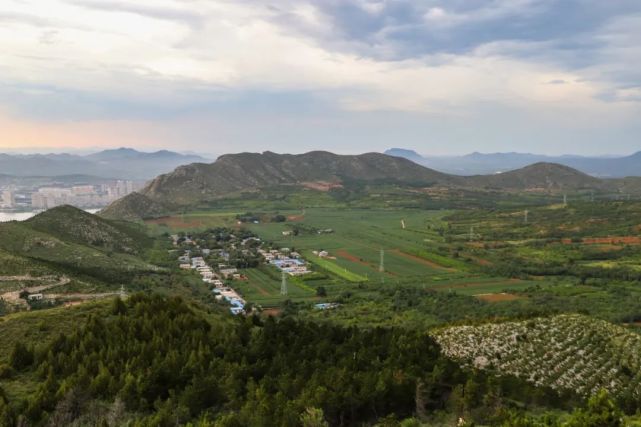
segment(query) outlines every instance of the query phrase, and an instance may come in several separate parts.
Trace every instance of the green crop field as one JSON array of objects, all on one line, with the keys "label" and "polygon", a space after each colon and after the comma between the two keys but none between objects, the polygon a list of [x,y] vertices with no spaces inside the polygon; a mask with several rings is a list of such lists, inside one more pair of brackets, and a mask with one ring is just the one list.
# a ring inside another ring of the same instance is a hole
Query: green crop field
[{"label": "green crop field", "polygon": [[323,258],[315,257],[313,255],[307,258],[312,264],[320,267],[341,278],[351,282],[362,282],[368,280],[367,277],[362,276],[342,267],[336,263],[329,260]]},{"label": "green crop field", "polygon": [[[293,248],[308,256],[313,251],[327,250],[336,259],[325,263],[327,270],[345,280],[354,281],[365,279],[381,279],[379,268],[382,250],[386,277],[397,280],[418,279],[425,279],[435,275],[454,274],[453,264],[462,268],[463,264],[436,253],[437,247],[443,240],[438,231],[443,225],[442,218],[447,211],[391,210],[306,209],[304,215],[297,211],[296,222],[251,224],[250,228],[266,240],[271,241],[280,246]],[[283,232],[297,231],[297,235],[284,236]],[[310,258],[312,262],[321,265],[317,261]],[[433,252],[433,257],[424,256]],[[332,232],[324,232],[330,228]]]},{"label": "green crop field", "polygon": [[289,299],[295,301],[300,301],[307,300],[315,296],[315,290],[309,287],[298,278],[294,278],[288,277],[288,295],[284,296],[280,294],[281,284],[280,274],[275,268],[268,266],[257,268],[245,269],[241,271],[247,278],[247,280],[242,280],[234,281],[232,285],[246,300],[259,304],[265,307],[275,306],[285,299]]},{"label": "green crop field", "polygon": [[159,235],[166,232],[171,233],[182,231],[205,230],[203,229],[218,227],[230,227],[235,226],[237,222],[235,218],[237,212],[221,211],[196,211],[186,213],[147,220],[145,223],[152,234]]}]

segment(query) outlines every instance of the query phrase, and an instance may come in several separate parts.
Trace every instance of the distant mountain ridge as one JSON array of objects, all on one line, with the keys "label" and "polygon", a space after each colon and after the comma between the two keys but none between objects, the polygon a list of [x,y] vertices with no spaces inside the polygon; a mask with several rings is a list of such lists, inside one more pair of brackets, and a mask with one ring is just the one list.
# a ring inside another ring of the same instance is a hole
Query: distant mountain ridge
[{"label": "distant mountain ridge", "polygon": [[143,180],[152,178],[162,173],[168,172],[181,165],[197,162],[207,161],[203,157],[195,155],[186,155],[174,152],[163,150],[155,152],[142,152],[129,148],[120,148],[101,151],[90,155],[60,154],[31,154],[25,155],[0,153],[0,169],[3,174],[20,177],[35,176],[86,175],[108,178]]},{"label": "distant mountain ridge", "polygon": [[480,153],[476,152],[460,156],[423,156],[414,151],[401,148],[392,148],[384,152],[389,155],[406,158],[419,164],[442,172],[463,175],[491,174],[521,168],[539,162],[556,163],[576,169],[593,176],[605,178],[619,178],[631,176],[641,176],[641,152],[637,152],[628,156],[616,157],[587,157],[575,155],[550,156],[527,153],[508,152],[504,153]]},{"label": "distant mountain ridge", "polygon": [[340,185],[358,182],[374,185],[383,183],[411,187],[443,187],[493,191],[528,190],[549,192],[562,190],[569,191],[610,188],[611,184],[565,166],[547,163],[538,163],[523,169],[503,174],[465,177],[442,173],[422,166],[405,158],[376,153],[367,153],[359,155],[338,155],[328,152],[316,151],[298,155],[278,154],[270,152],[230,154],[219,157],[217,161],[211,164],[196,163],[179,167],[171,173],[161,175],[152,181],[141,191],[120,199],[102,211],[102,215],[113,218],[130,219],[157,216],[164,211],[180,210],[211,202],[230,195],[281,185],[295,185],[304,186],[311,183],[331,183]]}]

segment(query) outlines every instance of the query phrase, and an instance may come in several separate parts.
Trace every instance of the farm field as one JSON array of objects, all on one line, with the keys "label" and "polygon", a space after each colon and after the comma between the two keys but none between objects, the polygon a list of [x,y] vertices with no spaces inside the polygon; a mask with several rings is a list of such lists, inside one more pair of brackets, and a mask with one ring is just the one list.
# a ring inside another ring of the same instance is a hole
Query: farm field
[{"label": "farm field", "polygon": [[[314,251],[326,250],[334,259],[332,263],[370,280],[380,280],[379,266],[382,249],[384,258],[385,277],[401,280],[447,275],[454,272],[449,268],[411,254],[428,250],[443,241],[437,231],[441,224],[441,219],[446,211],[390,210],[345,210],[307,209],[304,215],[299,215],[296,222],[251,224],[250,228],[265,239],[273,242],[280,246],[290,247],[307,255]],[[293,232],[288,236],[283,236],[283,232]],[[330,233],[323,232],[332,229]],[[405,225],[404,229],[401,220]]]},{"label": "farm field", "polygon": [[[517,282],[503,278],[480,276],[469,271],[465,263],[437,252],[444,252],[444,243],[439,231],[443,225],[442,218],[448,211],[388,210],[349,210],[307,209],[303,215],[299,212],[282,212],[295,222],[250,224],[249,228],[264,239],[283,247],[288,247],[302,253],[306,259],[322,271],[333,277],[338,286],[327,287],[330,296],[335,291],[345,291],[354,288],[353,292],[360,292],[351,284],[367,282],[384,286],[420,284],[424,288],[472,295],[480,293],[503,292],[507,289],[525,287],[532,283],[524,281]],[[312,253],[321,250],[328,251],[331,259],[323,259]],[[383,250],[384,273],[378,271]],[[292,233],[284,237],[283,232]],[[323,232],[330,229],[331,233]]]},{"label": "farm field", "polygon": [[[214,227],[246,227],[268,242],[300,252],[320,277],[309,280],[290,278],[288,296],[280,295],[281,278],[277,270],[269,266],[242,271],[247,277],[247,281],[236,281],[232,284],[247,300],[265,307],[275,307],[287,299],[300,302],[332,300],[344,294],[363,295],[362,283],[368,283],[380,290],[395,286],[406,286],[471,296],[491,294],[484,298],[492,302],[493,293],[519,292],[532,286],[547,287],[546,280],[515,279],[479,271],[480,261],[457,256],[457,250],[445,239],[447,223],[444,219],[453,212],[444,210],[430,211],[410,209],[360,209],[308,208],[304,210],[288,210],[262,214],[265,219],[257,224],[250,222],[239,225],[236,218],[238,214],[226,211],[203,211],[155,220],[150,225],[155,232],[162,230],[172,233]],[[268,218],[277,213],[287,219],[283,222],[270,222]],[[316,290],[322,286],[326,292],[326,298],[316,297]],[[315,252],[326,250],[330,257],[320,258]],[[380,272],[381,251],[383,251],[384,273]],[[509,301],[508,297],[498,297],[495,302]],[[371,286],[365,294],[372,292]]]},{"label": "farm field", "polygon": [[208,228],[223,227],[232,227],[236,225],[235,212],[223,211],[195,211],[182,214],[163,217],[146,220],[145,223],[152,234],[161,234],[165,232],[173,233],[174,232],[184,231],[203,230]]},{"label": "farm field", "polygon": [[515,209],[500,209],[459,211],[444,218],[448,224],[445,239],[452,244],[461,247],[460,256],[469,259],[483,259],[485,263],[483,270],[488,273],[498,275],[558,276],[573,277],[584,281],[587,277],[601,280],[636,281],[641,279],[641,245],[641,226],[638,219],[641,214],[641,204],[637,201],[616,201],[612,202],[577,202],[566,205],[543,206]]},{"label": "farm field", "polygon": [[288,295],[285,297],[280,294],[281,282],[279,273],[271,267],[264,266],[259,268],[243,269],[242,272],[247,278],[247,280],[238,280],[233,282],[233,287],[247,300],[265,307],[271,307],[279,305],[281,301],[288,299],[294,301],[304,301],[313,299],[315,295],[315,290],[307,285],[299,279],[292,278],[288,278]]}]

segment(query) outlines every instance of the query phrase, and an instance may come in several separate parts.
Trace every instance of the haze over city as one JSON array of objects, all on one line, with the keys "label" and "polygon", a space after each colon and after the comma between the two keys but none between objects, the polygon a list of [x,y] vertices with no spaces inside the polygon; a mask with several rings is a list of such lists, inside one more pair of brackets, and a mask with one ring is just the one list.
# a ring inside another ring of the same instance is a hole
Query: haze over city
[{"label": "haze over city", "polygon": [[0,5],[0,105],[1,151],[68,151],[127,146],[149,151],[161,148],[215,155],[241,151],[301,152],[318,149],[344,153],[382,151],[395,145],[428,154],[510,151],[556,154],[629,154],[640,149],[641,123],[641,4],[634,0],[599,2],[582,0],[426,1],[282,1],[260,2],[145,0],[134,2],[107,0],[4,0]]}]

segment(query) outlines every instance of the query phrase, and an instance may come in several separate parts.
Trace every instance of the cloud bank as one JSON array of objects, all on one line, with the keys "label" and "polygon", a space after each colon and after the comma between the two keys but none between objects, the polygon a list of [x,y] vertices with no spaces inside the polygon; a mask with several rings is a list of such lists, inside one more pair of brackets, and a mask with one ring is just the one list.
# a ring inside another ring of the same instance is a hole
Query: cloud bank
[{"label": "cloud bank", "polygon": [[389,146],[407,146],[428,153],[508,150],[513,151],[606,153],[641,150],[641,4],[637,1],[598,2],[583,0],[368,1],[362,0],[297,1],[139,0],[135,2],[115,0],[4,0],[0,6],[0,98],[5,146],[36,145],[121,145],[122,140],[141,146],[191,149],[214,153],[245,150],[303,151],[322,148],[340,152],[382,150]]}]

